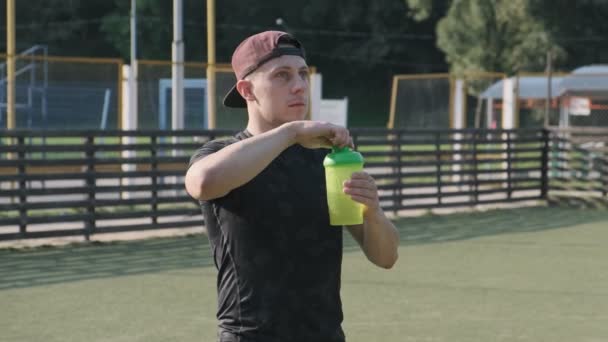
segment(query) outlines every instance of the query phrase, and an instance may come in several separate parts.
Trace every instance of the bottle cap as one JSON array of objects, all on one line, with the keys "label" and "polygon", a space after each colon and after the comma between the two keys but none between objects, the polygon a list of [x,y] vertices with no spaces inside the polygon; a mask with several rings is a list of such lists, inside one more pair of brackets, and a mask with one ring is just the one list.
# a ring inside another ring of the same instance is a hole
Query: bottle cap
[{"label": "bottle cap", "polygon": [[364,160],[363,156],[358,152],[353,150],[349,147],[340,147],[334,146],[331,153],[326,156],[323,163],[324,166],[336,166],[354,164],[363,164]]}]

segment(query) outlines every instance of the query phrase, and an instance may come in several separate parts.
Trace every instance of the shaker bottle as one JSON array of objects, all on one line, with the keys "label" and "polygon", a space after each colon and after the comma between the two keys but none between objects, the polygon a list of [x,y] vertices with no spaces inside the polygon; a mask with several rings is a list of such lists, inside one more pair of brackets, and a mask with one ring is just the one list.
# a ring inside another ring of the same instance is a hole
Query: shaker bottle
[{"label": "shaker bottle", "polygon": [[348,147],[336,147],[334,146],[331,153],[326,156],[323,163],[325,170],[328,206],[329,210],[330,224],[338,226],[345,225],[354,225],[363,223],[363,205],[351,199],[350,196],[343,192],[343,183],[351,178],[352,174],[363,169],[364,160],[362,156],[359,152],[353,151]]}]

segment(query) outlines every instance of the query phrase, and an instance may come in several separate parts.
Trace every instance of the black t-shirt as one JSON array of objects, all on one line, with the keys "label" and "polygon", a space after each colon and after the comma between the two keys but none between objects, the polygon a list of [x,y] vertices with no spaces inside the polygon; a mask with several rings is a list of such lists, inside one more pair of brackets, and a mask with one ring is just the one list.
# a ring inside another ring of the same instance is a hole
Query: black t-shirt
[{"label": "black t-shirt", "polygon": [[[292,145],[275,158],[264,170],[250,181],[223,197],[200,202],[217,270],[219,341],[253,342],[344,342],[344,335],[341,325],[343,319],[340,290],[342,251],[342,229],[329,224],[324,172],[322,161],[328,151],[323,149],[311,150],[298,145]],[[201,147],[191,159],[191,163],[251,135],[246,130],[229,139],[211,141]]]}]

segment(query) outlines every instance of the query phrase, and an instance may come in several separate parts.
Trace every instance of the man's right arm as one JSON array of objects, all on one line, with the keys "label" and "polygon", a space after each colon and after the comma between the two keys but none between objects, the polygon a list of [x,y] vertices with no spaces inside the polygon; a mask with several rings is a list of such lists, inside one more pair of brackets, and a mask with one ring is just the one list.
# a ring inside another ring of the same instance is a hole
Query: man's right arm
[{"label": "man's right arm", "polygon": [[293,144],[298,143],[307,148],[329,147],[333,145],[343,146],[352,144],[348,131],[342,127],[330,124],[310,121],[298,121],[288,123],[266,132],[230,145],[195,162],[191,165],[186,174],[185,183],[187,192],[194,198],[200,200],[210,200],[224,196],[234,189],[243,185],[251,180],[263,170],[284,150]]}]

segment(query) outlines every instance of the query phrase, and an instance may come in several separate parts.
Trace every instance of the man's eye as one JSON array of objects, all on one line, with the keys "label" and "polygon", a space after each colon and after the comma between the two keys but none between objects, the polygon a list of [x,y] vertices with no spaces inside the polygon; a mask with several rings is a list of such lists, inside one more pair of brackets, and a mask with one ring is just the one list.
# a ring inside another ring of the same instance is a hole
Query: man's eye
[{"label": "man's eye", "polygon": [[289,74],[287,72],[283,71],[278,73],[277,74],[276,76],[280,78],[287,79],[289,78]]}]

